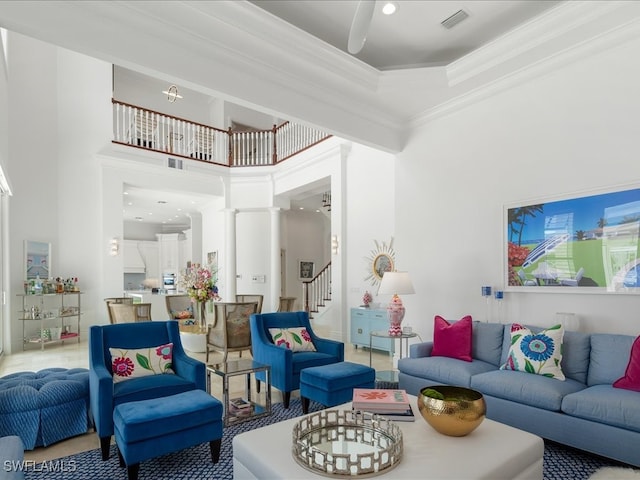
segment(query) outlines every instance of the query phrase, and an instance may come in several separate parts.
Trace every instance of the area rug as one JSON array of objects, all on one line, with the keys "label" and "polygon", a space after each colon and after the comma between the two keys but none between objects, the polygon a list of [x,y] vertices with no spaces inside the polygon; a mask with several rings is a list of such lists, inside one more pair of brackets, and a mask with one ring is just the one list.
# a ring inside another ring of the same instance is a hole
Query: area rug
[{"label": "area rug", "polygon": [[[233,480],[232,440],[235,435],[271,424],[302,415],[301,401],[292,398],[289,409],[284,409],[281,403],[273,404],[272,415],[225,428],[219,464],[212,464],[208,444],[204,444],[143,462],[140,467],[139,480]],[[25,480],[127,480],[126,468],[120,468],[116,448],[112,445],[109,459],[102,462],[99,449],[81,453],[55,460],[26,466]],[[596,456],[551,442],[545,442],[544,463],[544,480],[588,480],[595,472],[604,467],[628,467],[617,462]],[[322,408],[319,404],[312,402],[309,411],[317,411]],[[282,448],[290,448],[287,444]]]}]

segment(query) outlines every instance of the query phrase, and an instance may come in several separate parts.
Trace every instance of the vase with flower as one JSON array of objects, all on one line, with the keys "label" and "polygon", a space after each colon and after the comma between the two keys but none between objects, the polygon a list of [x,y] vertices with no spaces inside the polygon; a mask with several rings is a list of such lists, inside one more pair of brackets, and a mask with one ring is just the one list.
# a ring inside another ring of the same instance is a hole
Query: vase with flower
[{"label": "vase with flower", "polygon": [[206,315],[205,308],[206,302],[211,300],[216,301],[221,299],[218,294],[217,279],[217,271],[210,267],[204,267],[194,263],[191,267],[186,269],[179,280],[179,286],[185,289],[193,304],[194,319],[196,324],[203,329],[206,325]]}]

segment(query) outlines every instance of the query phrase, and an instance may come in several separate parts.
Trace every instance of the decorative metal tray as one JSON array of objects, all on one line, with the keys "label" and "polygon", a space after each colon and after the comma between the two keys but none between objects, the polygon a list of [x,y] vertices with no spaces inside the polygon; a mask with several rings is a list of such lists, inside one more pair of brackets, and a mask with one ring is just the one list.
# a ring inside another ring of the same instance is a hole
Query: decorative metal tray
[{"label": "decorative metal tray", "polygon": [[403,440],[401,430],[394,422],[376,414],[361,411],[345,410],[323,410],[304,417],[294,425],[292,453],[296,462],[306,469],[318,474],[331,477],[369,477],[385,473],[399,464],[403,453]]}]

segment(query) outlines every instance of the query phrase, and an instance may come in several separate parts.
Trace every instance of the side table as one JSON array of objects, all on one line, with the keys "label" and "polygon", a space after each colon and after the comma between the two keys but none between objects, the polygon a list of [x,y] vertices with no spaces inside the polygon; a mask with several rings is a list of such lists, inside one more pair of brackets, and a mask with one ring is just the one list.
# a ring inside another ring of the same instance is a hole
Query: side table
[{"label": "side table", "polygon": [[[372,367],[372,345],[373,337],[378,337],[392,339],[400,339],[399,358],[403,358],[403,354],[404,352],[408,353],[409,349],[409,345],[408,343],[410,338],[414,338],[418,336],[416,333],[403,333],[400,335],[391,335],[386,331],[371,331],[370,334],[369,357],[369,366]],[[397,370],[389,370],[377,371],[376,369],[376,381],[394,383],[398,384],[398,374]],[[404,350],[403,347],[403,339],[404,341]]]},{"label": "side table", "polygon": [[[271,414],[271,375],[270,366],[255,361],[250,359],[240,359],[224,362],[219,364],[207,365],[206,369],[207,373],[207,392],[211,394],[211,375],[215,374],[223,378],[223,387],[224,426],[228,426]],[[229,381],[232,376],[246,375],[246,382],[245,393],[247,402],[251,404],[250,411],[245,414],[234,414],[230,408],[230,399]],[[258,372],[265,372],[266,387],[265,392],[265,403],[260,403],[251,399],[251,376]]]}]

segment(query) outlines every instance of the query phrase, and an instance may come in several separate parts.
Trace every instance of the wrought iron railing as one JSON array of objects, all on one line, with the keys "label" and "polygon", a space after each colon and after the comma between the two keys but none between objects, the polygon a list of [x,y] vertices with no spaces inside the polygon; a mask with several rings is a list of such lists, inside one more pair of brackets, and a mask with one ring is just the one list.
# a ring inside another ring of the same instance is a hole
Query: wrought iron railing
[{"label": "wrought iron railing", "polygon": [[120,144],[224,166],[240,167],[247,166],[267,166],[274,165],[291,157],[330,137],[327,133],[303,125],[286,122],[269,130],[235,132],[231,130],[223,130],[118,101],[112,99],[114,143]]},{"label": "wrought iron railing", "polygon": [[303,294],[304,310],[310,313],[318,312],[320,307],[325,306],[325,302],[331,300],[331,279],[332,275],[330,262],[311,280],[303,282]]}]

